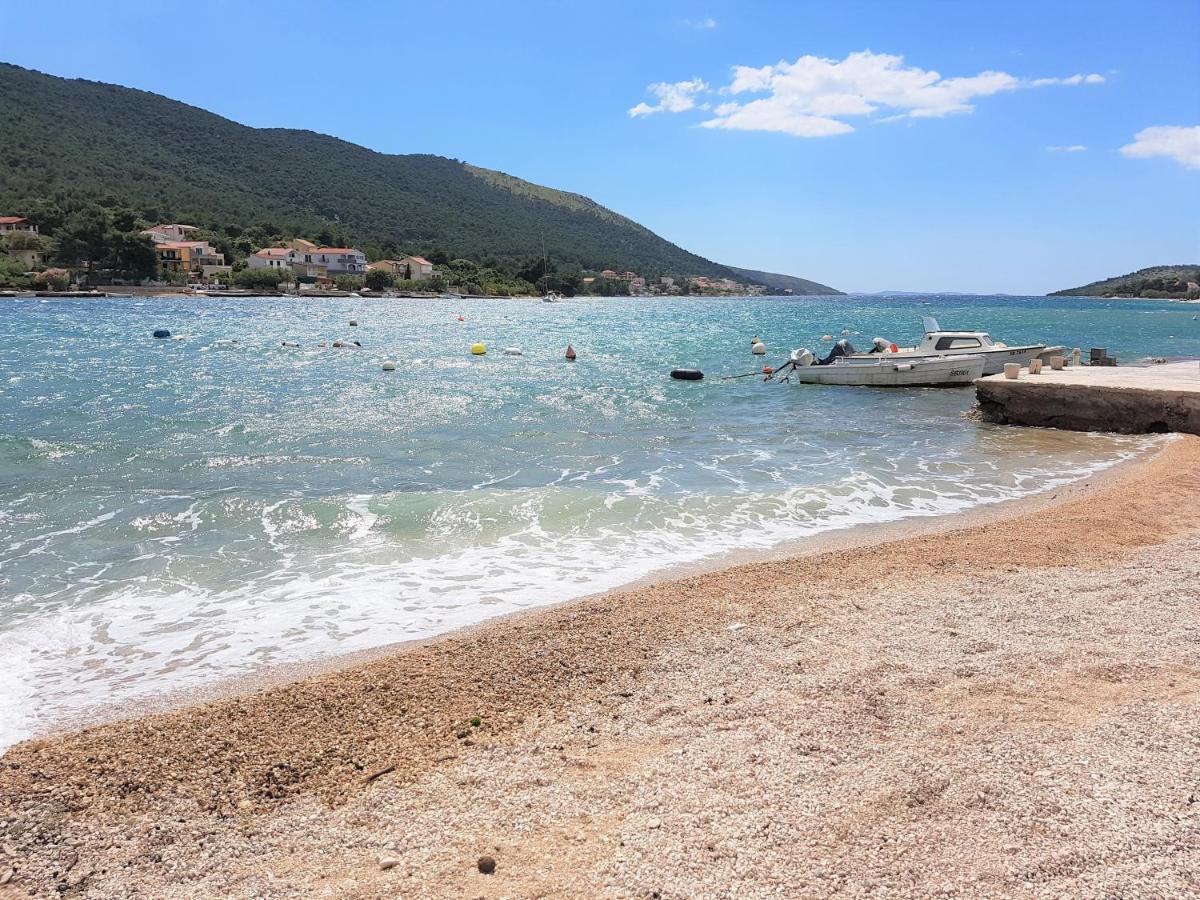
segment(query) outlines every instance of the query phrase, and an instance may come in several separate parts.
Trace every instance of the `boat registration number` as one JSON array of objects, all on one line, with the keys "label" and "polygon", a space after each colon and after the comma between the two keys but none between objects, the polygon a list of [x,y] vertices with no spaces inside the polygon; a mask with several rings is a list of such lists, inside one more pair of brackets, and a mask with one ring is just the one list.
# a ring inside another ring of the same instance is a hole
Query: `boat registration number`
[{"label": "boat registration number", "polygon": [[950,371],[949,377],[962,376],[968,375],[969,371],[968,369],[955,369]]}]

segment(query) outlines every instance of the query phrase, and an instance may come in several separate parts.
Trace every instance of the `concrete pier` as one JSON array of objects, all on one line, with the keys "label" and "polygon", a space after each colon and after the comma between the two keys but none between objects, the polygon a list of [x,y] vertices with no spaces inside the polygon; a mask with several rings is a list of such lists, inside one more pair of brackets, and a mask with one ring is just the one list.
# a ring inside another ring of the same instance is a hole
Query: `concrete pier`
[{"label": "concrete pier", "polygon": [[1108,431],[1124,433],[1154,433],[1181,432],[1200,435],[1200,363],[1193,361],[1138,367],[1070,367],[1056,372],[1046,367],[1036,376],[1023,369],[1016,380],[1001,375],[982,377],[975,382],[980,409],[985,422],[1050,427],[1083,431]]}]

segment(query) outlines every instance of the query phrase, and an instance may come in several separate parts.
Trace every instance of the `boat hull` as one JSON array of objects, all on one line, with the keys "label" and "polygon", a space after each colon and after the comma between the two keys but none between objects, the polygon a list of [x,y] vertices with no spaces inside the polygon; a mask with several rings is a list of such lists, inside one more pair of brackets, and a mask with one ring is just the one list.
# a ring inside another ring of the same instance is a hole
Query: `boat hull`
[{"label": "boat hull", "polygon": [[884,387],[968,386],[984,373],[985,361],[981,355],[906,358],[890,355],[869,360],[863,360],[851,357],[841,358],[828,365],[797,366],[788,377],[801,384]]},{"label": "boat hull", "polygon": [[[1043,358],[1048,354],[1062,354],[1066,352],[1063,347],[1048,348],[1044,345],[1029,345],[1013,347],[977,349],[967,352],[943,351],[941,355],[951,358],[962,358],[966,356],[981,356],[984,361],[983,375],[1000,374],[1007,363],[1018,363],[1023,367],[1027,367],[1032,359]],[[931,358],[928,354],[917,351],[901,351],[893,354],[885,354],[883,358],[907,361]],[[864,360],[881,358],[879,354],[852,354],[851,359]]]}]

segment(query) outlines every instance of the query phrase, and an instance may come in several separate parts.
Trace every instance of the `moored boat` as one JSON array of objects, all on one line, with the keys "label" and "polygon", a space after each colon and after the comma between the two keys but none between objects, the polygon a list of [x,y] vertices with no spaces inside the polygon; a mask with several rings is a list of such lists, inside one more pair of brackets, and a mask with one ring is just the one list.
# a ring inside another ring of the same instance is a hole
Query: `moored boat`
[{"label": "moored boat", "polygon": [[985,361],[981,355],[964,355],[927,357],[867,356],[842,356],[825,363],[817,363],[808,350],[793,351],[790,361],[778,374],[802,384],[812,384],[879,387],[932,387],[969,385],[984,373]]},{"label": "moored boat", "polygon": [[875,338],[872,351],[860,352],[850,348],[846,356],[853,359],[861,358],[874,359],[884,355],[891,358],[912,359],[925,357],[978,355],[984,359],[984,375],[1001,373],[1006,363],[1017,363],[1026,368],[1032,359],[1068,354],[1067,348],[1060,346],[1048,347],[1044,344],[1035,344],[1011,346],[992,339],[989,333],[981,331],[944,331],[934,317],[923,317],[925,333],[917,346],[900,348],[882,338]]}]

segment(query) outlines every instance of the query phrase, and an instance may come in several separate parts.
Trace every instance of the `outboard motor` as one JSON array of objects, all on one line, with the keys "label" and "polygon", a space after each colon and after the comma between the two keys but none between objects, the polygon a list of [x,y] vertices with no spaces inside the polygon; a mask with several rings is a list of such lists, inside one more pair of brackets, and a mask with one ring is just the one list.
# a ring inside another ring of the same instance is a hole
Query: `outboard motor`
[{"label": "outboard motor", "polygon": [[873,346],[869,353],[874,354],[882,354],[890,352],[891,343],[881,337],[875,337],[873,340]]},{"label": "outboard motor", "polygon": [[833,362],[836,358],[847,356],[856,352],[848,340],[842,338],[833,347],[828,355],[824,358],[818,361],[816,365],[827,365]]},{"label": "outboard motor", "polygon": [[791,352],[789,359],[793,366],[802,367],[814,364],[814,357],[810,350],[804,349],[796,349]]}]

